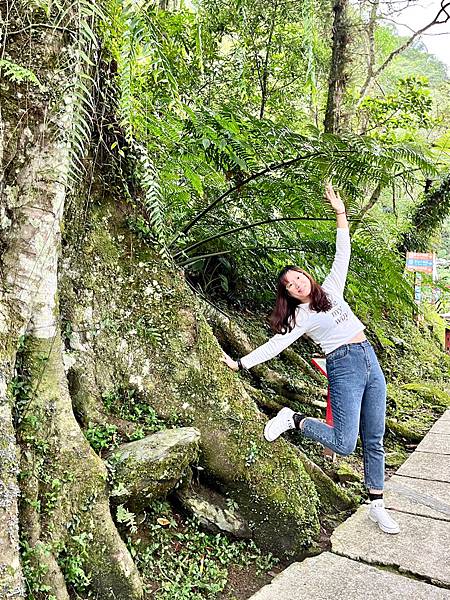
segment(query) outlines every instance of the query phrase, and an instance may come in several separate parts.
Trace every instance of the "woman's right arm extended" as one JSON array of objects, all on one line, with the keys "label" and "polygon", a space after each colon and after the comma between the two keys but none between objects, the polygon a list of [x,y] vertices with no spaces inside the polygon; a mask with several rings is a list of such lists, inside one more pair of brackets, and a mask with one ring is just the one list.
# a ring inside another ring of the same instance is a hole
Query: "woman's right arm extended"
[{"label": "woman's right arm extended", "polygon": [[[275,357],[305,333],[306,329],[306,319],[302,319],[301,325],[296,325],[291,331],[284,334],[276,334],[267,342],[245,356],[241,358],[241,364],[245,369],[249,369],[259,364],[267,361]],[[223,360],[232,370],[238,370],[238,363],[225,354]]]}]

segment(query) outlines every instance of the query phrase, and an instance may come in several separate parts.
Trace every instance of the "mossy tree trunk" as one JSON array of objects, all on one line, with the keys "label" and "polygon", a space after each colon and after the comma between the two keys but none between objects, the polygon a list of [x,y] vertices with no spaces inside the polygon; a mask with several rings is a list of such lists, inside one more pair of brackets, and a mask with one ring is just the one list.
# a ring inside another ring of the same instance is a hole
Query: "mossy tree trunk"
[{"label": "mossy tree trunk", "polygon": [[[14,33],[8,40],[8,55],[19,64],[25,55],[31,58],[27,66],[41,83],[29,94],[27,81],[22,86],[3,83],[2,96],[3,169],[7,164],[2,183],[2,238],[1,337],[1,412],[0,445],[7,459],[1,461],[0,516],[2,527],[0,543],[2,598],[22,598],[25,594],[19,560],[17,532],[17,449],[14,441],[11,402],[6,386],[14,391],[13,367],[20,340],[25,336],[27,351],[23,368],[27,376],[27,388],[16,404],[16,433],[21,449],[20,479],[21,489],[20,523],[23,546],[23,565],[37,592],[53,594],[57,598],[68,598],[63,571],[69,571],[77,560],[87,564],[99,597],[117,597],[138,598],[142,596],[141,582],[134,564],[111,519],[106,488],[106,468],[87,443],[73,415],[63,364],[57,296],[61,229],[70,171],[74,153],[72,133],[75,127],[77,78],[82,68],[77,27],[80,5],[71,2],[59,7],[55,19],[60,25],[51,29],[38,11],[21,10],[2,13],[2,19]],[[18,76],[33,81],[28,73]],[[23,26],[28,18],[33,25]],[[88,580],[76,582],[80,587]]]}]

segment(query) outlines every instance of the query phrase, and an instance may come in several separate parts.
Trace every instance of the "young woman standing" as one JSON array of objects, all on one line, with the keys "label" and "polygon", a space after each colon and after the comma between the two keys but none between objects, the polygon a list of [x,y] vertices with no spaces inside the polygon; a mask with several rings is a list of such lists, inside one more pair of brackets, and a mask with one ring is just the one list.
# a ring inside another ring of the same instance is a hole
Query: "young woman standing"
[{"label": "young woman standing", "polygon": [[360,432],[363,447],[365,484],[369,491],[370,504],[368,515],[386,533],[399,533],[399,526],[386,511],[383,500],[384,478],[384,456],[383,439],[385,427],[386,397],[385,379],[373,349],[364,333],[365,327],[353,313],[343,297],[351,250],[349,232],[345,206],[330,184],[326,184],[325,195],[336,213],[337,223],[336,253],[332,269],[321,286],[309,274],[297,266],[286,266],[279,275],[276,302],[271,318],[271,326],[277,333],[267,342],[245,356],[235,361],[224,353],[224,361],[232,370],[247,369],[273,358],[305,333],[320,346],[325,354],[333,420],[333,426],[285,407],[273,418],[268,421],[264,430],[264,438],[271,443],[289,429],[296,429],[306,437],[315,440],[339,454],[345,456],[353,452]]}]

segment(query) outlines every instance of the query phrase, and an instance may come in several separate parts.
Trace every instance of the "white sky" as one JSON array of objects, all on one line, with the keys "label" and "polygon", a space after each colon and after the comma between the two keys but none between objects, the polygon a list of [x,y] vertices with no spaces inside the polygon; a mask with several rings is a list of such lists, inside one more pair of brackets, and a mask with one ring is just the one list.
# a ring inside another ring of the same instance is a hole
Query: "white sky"
[{"label": "white sky", "polygon": [[[423,27],[435,18],[441,6],[441,0],[408,0],[392,1],[388,2],[381,2],[382,14],[391,13],[387,19],[394,21],[398,32],[402,35],[411,35],[413,29],[414,32]],[[443,63],[447,65],[447,72],[450,73],[450,18],[447,23],[439,25],[435,25],[428,30],[420,38],[429,52],[436,55]],[[445,14],[441,14],[440,20],[445,20]],[[450,15],[450,8],[446,10]]]}]

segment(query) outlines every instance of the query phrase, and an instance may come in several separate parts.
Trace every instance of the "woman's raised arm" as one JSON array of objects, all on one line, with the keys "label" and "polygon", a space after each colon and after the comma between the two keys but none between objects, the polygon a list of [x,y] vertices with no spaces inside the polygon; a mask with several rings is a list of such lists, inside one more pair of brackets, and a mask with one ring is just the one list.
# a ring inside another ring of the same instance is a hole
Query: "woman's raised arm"
[{"label": "woman's raised arm", "polygon": [[323,289],[337,295],[342,296],[344,290],[348,269],[351,251],[350,239],[345,206],[339,195],[333,189],[331,183],[327,183],[325,189],[325,196],[328,201],[336,212],[337,225],[336,246],[335,256],[331,271],[322,284]]}]

